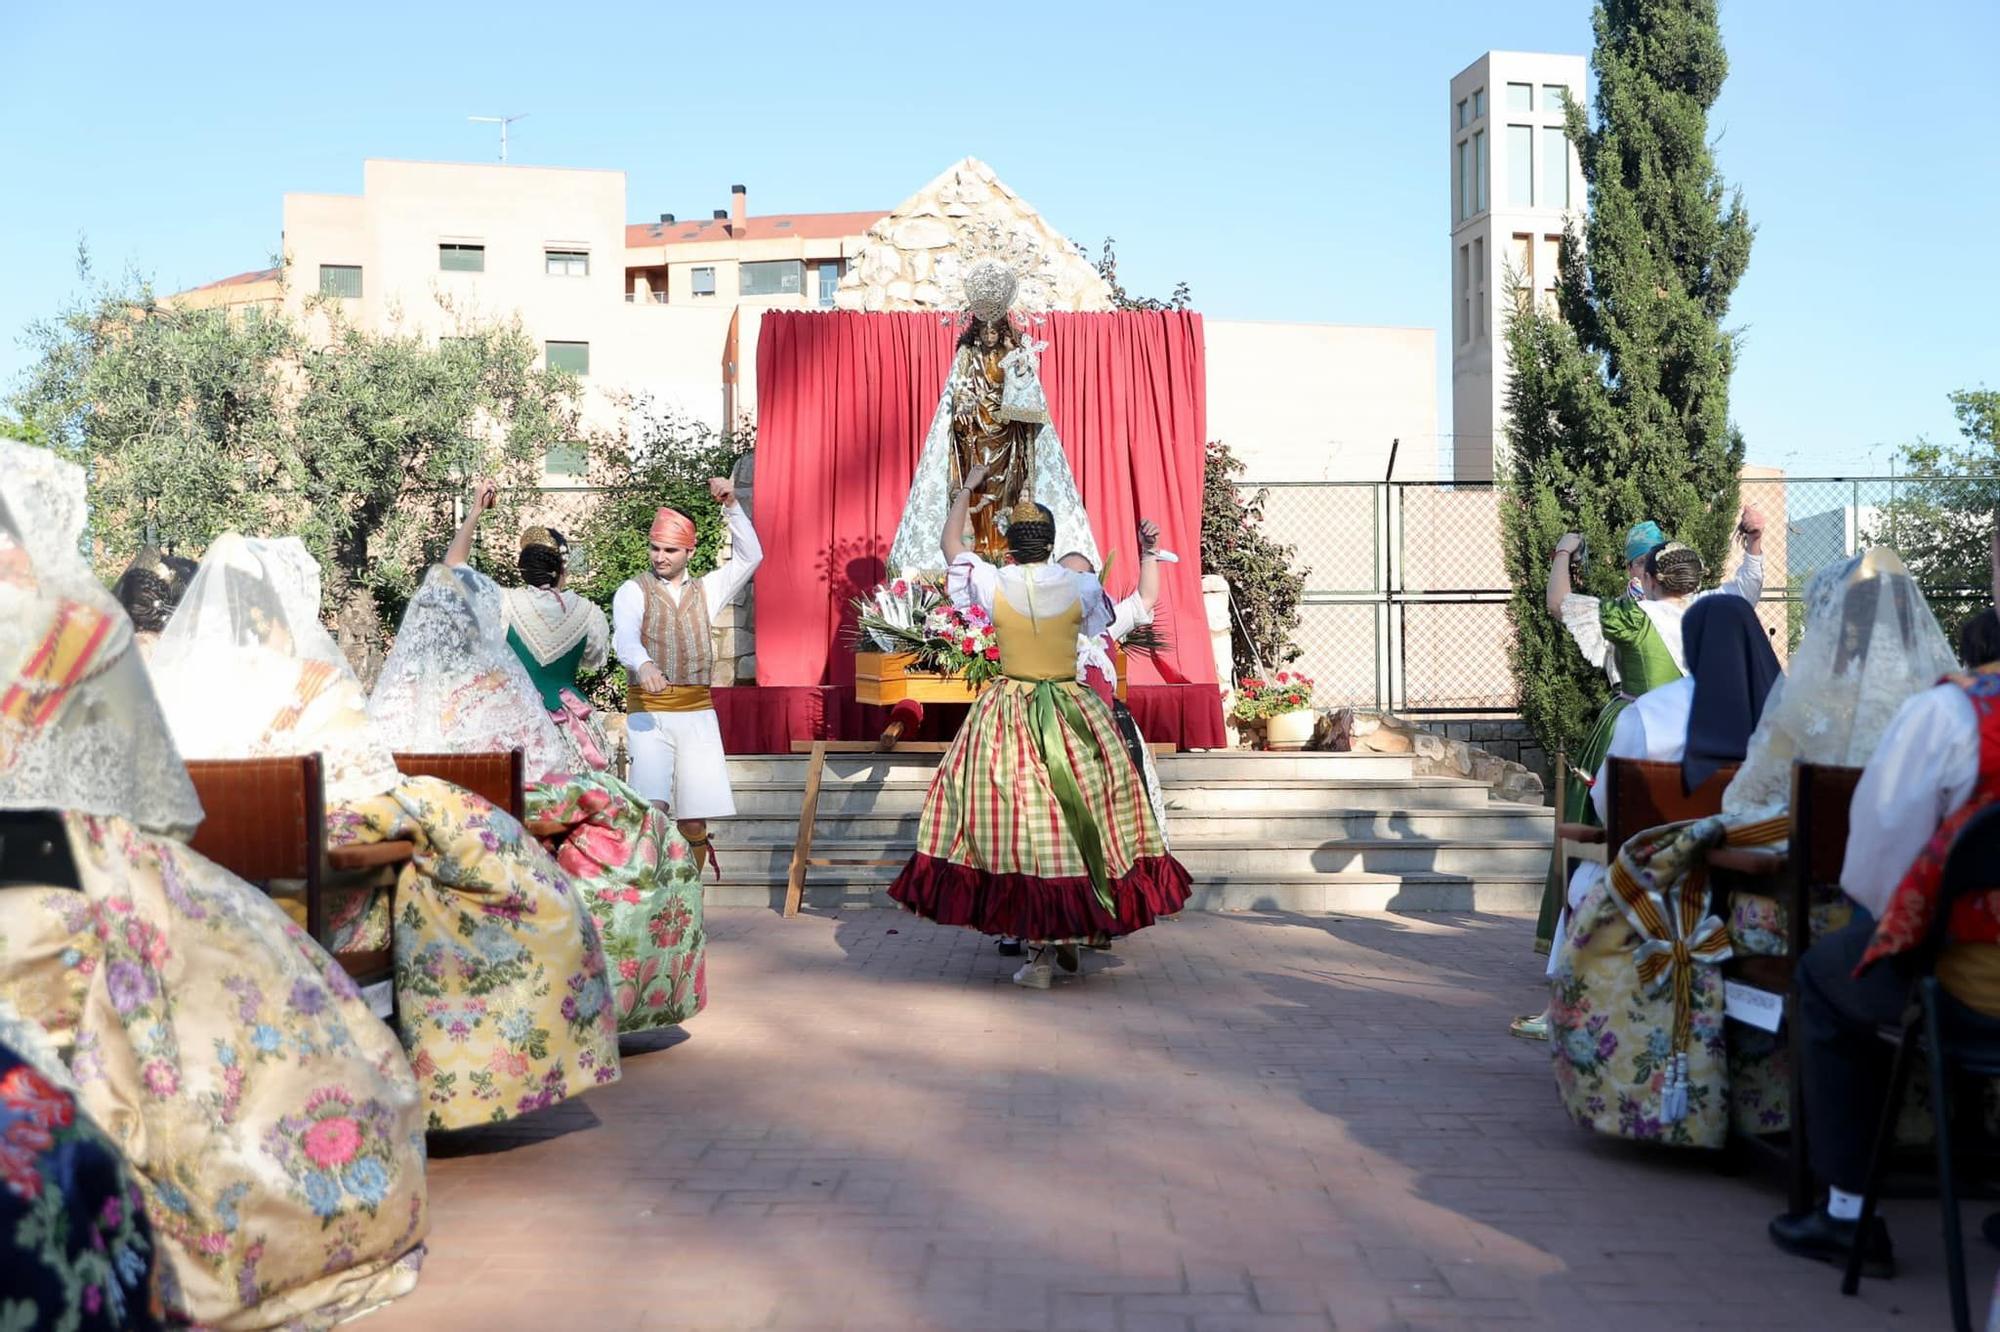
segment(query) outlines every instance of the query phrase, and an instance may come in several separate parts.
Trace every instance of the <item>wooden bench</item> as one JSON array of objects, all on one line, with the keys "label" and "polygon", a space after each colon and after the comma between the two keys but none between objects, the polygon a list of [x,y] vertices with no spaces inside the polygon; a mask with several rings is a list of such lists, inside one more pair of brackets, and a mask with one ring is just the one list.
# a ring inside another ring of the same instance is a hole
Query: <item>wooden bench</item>
[{"label": "wooden bench", "polygon": [[1662,825],[1720,814],[1722,793],[1737,774],[1737,764],[1723,766],[1691,794],[1684,790],[1680,763],[1612,758],[1605,763],[1606,819],[1604,827],[1575,823],[1558,823],[1555,834],[1567,857],[1606,865],[1624,843],[1637,834]]},{"label": "wooden bench", "polygon": [[[295,881],[304,884],[308,934],[324,948],[334,951],[325,914],[330,875],[355,876],[400,866],[414,856],[415,844],[404,839],[328,849],[321,756],[309,755],[235,760],[191,760],[185,764],[204,808],[204,820],[190,844],[195,851],[244,880],[267,887],[274,881]],[[340,951],[333,955],[360,986],[377,1015],[392,1017],[394,997],[392,949]]]},{"label": "wooden bench", "polygon": [[530,820],[527,816],[523,751],[516,750],[462,753],[399,753],[392,755],[398,770],[407,776],[437,778],[479,796],[521,822],[531,836],[541,839],[561,837],[567,825],[555,820]]}]

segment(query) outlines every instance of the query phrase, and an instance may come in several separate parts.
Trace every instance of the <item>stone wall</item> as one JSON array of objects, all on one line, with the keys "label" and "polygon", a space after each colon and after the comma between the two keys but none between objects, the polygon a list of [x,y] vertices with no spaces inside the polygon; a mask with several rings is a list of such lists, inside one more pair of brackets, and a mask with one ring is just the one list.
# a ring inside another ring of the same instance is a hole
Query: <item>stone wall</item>
[{"label": "stone wall", "polygon": [[[1494,722],[1489,742],[1502,748],[1492,751],[1473,737],[1485,724],[1473,721],[1427,726],[1393,715],[1342,711],[1323,715],[1313,747],[1338,748],[1343,730],[1351,752],[1412,755],[1417,775],[1463,778],[1486,784],[1496,798],[1538,805],[1544,803],[1547,780],[1546,773],[1533,770],[1520,761],[1522,736],[1505,734],[1503,726],[1522,727],[1518,720]],[[1446,728],[1456,728],[1461,734],[1449,734]]]},{"label": "stone wall", "polygon": [[1492,717],[1461,720],[1431,720],[1424,723],[1426,728],[1449,739],[1461,741],[1506,760],[1517,763],[1539,776],[1546,788],[1553,787],[1553,765],[1550,757],[1524,721],[1517,717]]}]

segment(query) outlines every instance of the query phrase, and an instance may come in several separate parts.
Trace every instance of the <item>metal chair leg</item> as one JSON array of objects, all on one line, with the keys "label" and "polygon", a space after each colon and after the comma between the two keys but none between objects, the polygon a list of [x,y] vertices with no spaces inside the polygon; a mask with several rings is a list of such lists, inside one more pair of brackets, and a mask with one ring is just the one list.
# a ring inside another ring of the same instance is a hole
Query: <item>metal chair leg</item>
[{"label": "metal chair leg", "polygon": [[1919,983],[1933,1099],[1940,1198],[1954,1329],[1958,1332],[1971,1332],[1962,1230],[1953,1156],[1948,1066],[1941,1037],[1939,1010],[1940,985],[1934,977],[1926,977]]},{"label": "metal chair leg", "polygon": [[[1905,1024],[1902,1042],[1895,1055],[1887,1095],[1871,1154],[1868,1176],[1856,1233],[1858,1242],[1870,1231],[1877,1210],[1882,1182],[1893,1151],[1896,1127],[1915,1061],[1918,1023],[1913,1020]],[[1865,1253],[1865,1243],[1857,1242],[1851,1250],[1843,1276],[1840,1292],[1846,1296],[1857,1295]]]}]

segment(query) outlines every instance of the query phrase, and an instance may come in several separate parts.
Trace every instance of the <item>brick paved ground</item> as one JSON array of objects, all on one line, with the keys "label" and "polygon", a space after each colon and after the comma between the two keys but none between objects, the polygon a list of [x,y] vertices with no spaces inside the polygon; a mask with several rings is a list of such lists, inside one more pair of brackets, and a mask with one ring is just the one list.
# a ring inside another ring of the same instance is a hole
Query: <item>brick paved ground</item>
[{"label": "brick paved ground", "polygon": [[[1537,1003],[1527,921],[1489,916],[1194,916],[1149,930],[1046,995],[1016,990],[988,941],[882,910],[786,922],[762,910],[711,912],[713,1008],[677,1036],[633,1044],[622,1083],[530,1121],[434,1145],[431,1256],[417,1293],[367,1320],[368,1329],[939,1328],[1144,1332],[1536,1326],[1572,1328],[1935,1328],[1947,1325],[1934,1202],[1891,1204],[1905,1275],[1843,1301],[1834,1271],[1772,1251],[1762,1228],[1782,1200],[1776,1177],[1724,1178],[1699,1162],[1628,1149],[1571,1130],[1557,1106],[1543,1048],[1509,1039],[1504,1020]],[[1995,1260],[1972,1231],[1977,1318]]]}]

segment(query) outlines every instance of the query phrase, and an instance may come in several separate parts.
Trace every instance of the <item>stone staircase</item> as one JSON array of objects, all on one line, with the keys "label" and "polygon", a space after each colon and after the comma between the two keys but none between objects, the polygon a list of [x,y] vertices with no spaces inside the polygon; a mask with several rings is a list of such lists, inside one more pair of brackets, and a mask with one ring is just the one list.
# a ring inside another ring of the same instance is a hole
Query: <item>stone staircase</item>
[{"label": "stone staircase", "polygon": [[[1158,756],[1173,851],[1194,877],[1191,909],[1326,912],[1349,910],[1528,911],[1537,907],[1553,831],[1549,808],[1491,800],[1486,786],[1466,780],[1415,776],[1408,755],[1215,753]],[[807,757],[738,757],[728,760],[739,815],[715,825],[725,880],[707,887],[706,901],[719,906],[781,906],[806,782]],[[918,817],[936,756],[829,755],[823,775],[813,852],[814,857],[900,860],[914,848]],[[894,906],[885,893],[896,869],[836,865],[809,869],[805,899],[808,908]]]}]

